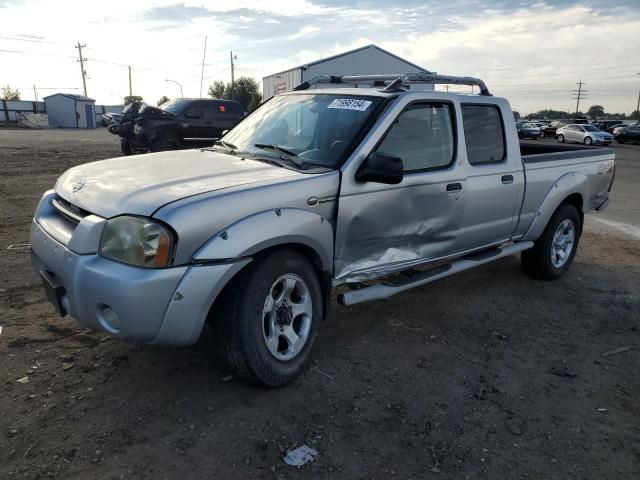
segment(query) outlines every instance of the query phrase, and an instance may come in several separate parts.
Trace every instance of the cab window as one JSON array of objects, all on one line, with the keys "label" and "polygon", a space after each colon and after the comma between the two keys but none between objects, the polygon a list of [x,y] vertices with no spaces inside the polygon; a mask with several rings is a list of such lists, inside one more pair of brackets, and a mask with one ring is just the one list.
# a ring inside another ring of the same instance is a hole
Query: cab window
[{"label": "cab window", "polygon": [[506,153],[506,149],[504,131],[502,119],[498,106],[491,105],[463,104],[462,107],[462,113],[468,162],[472,165],[478,165],[501,162],[505,159]]},{"label": "cab window", "polygon": [[378,152],[401,158],[403,162],[405,172],[409,173],[444,168],[448,167],[454,160],[454,151],[453,116],[450,105],[445,103],[420,103],[410,105],[400,114],[393,125],[377,148]]}]

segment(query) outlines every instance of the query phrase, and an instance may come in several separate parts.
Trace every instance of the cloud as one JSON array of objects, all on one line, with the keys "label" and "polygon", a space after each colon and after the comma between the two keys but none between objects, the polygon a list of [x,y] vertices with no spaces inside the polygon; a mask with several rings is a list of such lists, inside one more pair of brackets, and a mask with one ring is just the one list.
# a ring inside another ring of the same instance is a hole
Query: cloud
[{"label": "cloud", "polygon": [[[73,46],[77,40],[87,44],[90,95],[110,104],[129,92],[127,65],[133,65],[134,91],[154,99],[171,94],[174,87],[163,80],[170,77],[184,83],[185,95],[198,95],[204,36],[208,36],[205,76],[206,80],[230,80],[229,50],[238,55],[236,75],[249,75],[259,79],[266,75],[358,47],[374,43],[425,68],[448,74],[475,75],[484,78],[495,93],[508,96],[522,112],[539,107],[568,108],[572,85],[581,76],[590,92],[588,102],[604,104],[607,109],[627,110],[637,97],[638,77],[637,35],[640,30],[640,7],[636,0],[618,0],[613,6],[592,0],[527,3],[523,1],[452,0],[350,0],[340,2],[327,0],[239,0],[229,3],[195,0],[113,0],[93,4],[87,11],[82,0],[25,0],[20,2],[0,0],[5,28],[0,43],[4,81],[21,87],[36,84],[82,86]],[[18,34],[36,34],[42,38],[18,38]]]}]

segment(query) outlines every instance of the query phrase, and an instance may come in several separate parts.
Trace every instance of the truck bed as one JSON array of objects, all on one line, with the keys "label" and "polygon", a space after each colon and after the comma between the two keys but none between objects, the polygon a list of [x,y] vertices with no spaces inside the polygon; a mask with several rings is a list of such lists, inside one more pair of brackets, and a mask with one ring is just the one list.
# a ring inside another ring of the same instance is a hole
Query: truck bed
[{"label": "truck bed", "polygon": [[520,142],[520,151],[522,158],[525,163],[531,163],[544,162],[558,160],[580,159],[607,154],[613,154],[613,150],[606,147],[600,147],[577,145],[555,144],[545,144],[529,142]]}]

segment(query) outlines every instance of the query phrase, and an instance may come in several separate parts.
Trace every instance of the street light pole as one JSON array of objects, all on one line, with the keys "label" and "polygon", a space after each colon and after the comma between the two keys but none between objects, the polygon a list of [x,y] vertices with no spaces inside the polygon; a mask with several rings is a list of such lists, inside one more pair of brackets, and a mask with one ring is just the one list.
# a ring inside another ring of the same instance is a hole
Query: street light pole
[{"label": "street light pole", "polygon": [[181,98],[184,98],[183,93],[183,85],[180,83],[174,80],[169,79],[165,79],[166,82],[171,82],[177,84],[180,88],[181,94]]}]

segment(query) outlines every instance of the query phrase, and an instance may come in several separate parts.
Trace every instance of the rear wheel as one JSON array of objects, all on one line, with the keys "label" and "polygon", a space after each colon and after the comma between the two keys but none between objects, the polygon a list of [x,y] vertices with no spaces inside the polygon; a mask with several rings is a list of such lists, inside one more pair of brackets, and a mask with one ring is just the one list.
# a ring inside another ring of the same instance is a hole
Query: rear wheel
[{"label": "rear wheel", "polygon": [[308,363],[310,353],[323,313],[322,291],[318,277],[311,263],[301,254],[293,250],[281,250],[272,253],[250,265],[232,285],[226,289],[221,305],[221,314],[217,333],[222,342],[223,353],[229,365],[237,376],[254,383],[274,387],[287,384],[304,371]]},{"label": "rear wheel", "polygon": [[534,247],[521,253],[521,262],[525,273],[532,277],[547,280],[554,280],[562,276],[569,268],[575,256],[578,245],[581,230],[580,217],[578,211],[575,206],[568,204],[562,204],[551,218],[544,231],[535,243]]},{"label": "rear wheel", "polygon": [[586,137],[584,140],[584,144],[587,145],[592,145],[593,141],[591,137]]},{"label": "rear wheel", "polygon": [[560,143],[564,143],[565,139],[564,135],[560,134],[561,135],[557,135],[557,138],[556,136],[558,142]]}]

